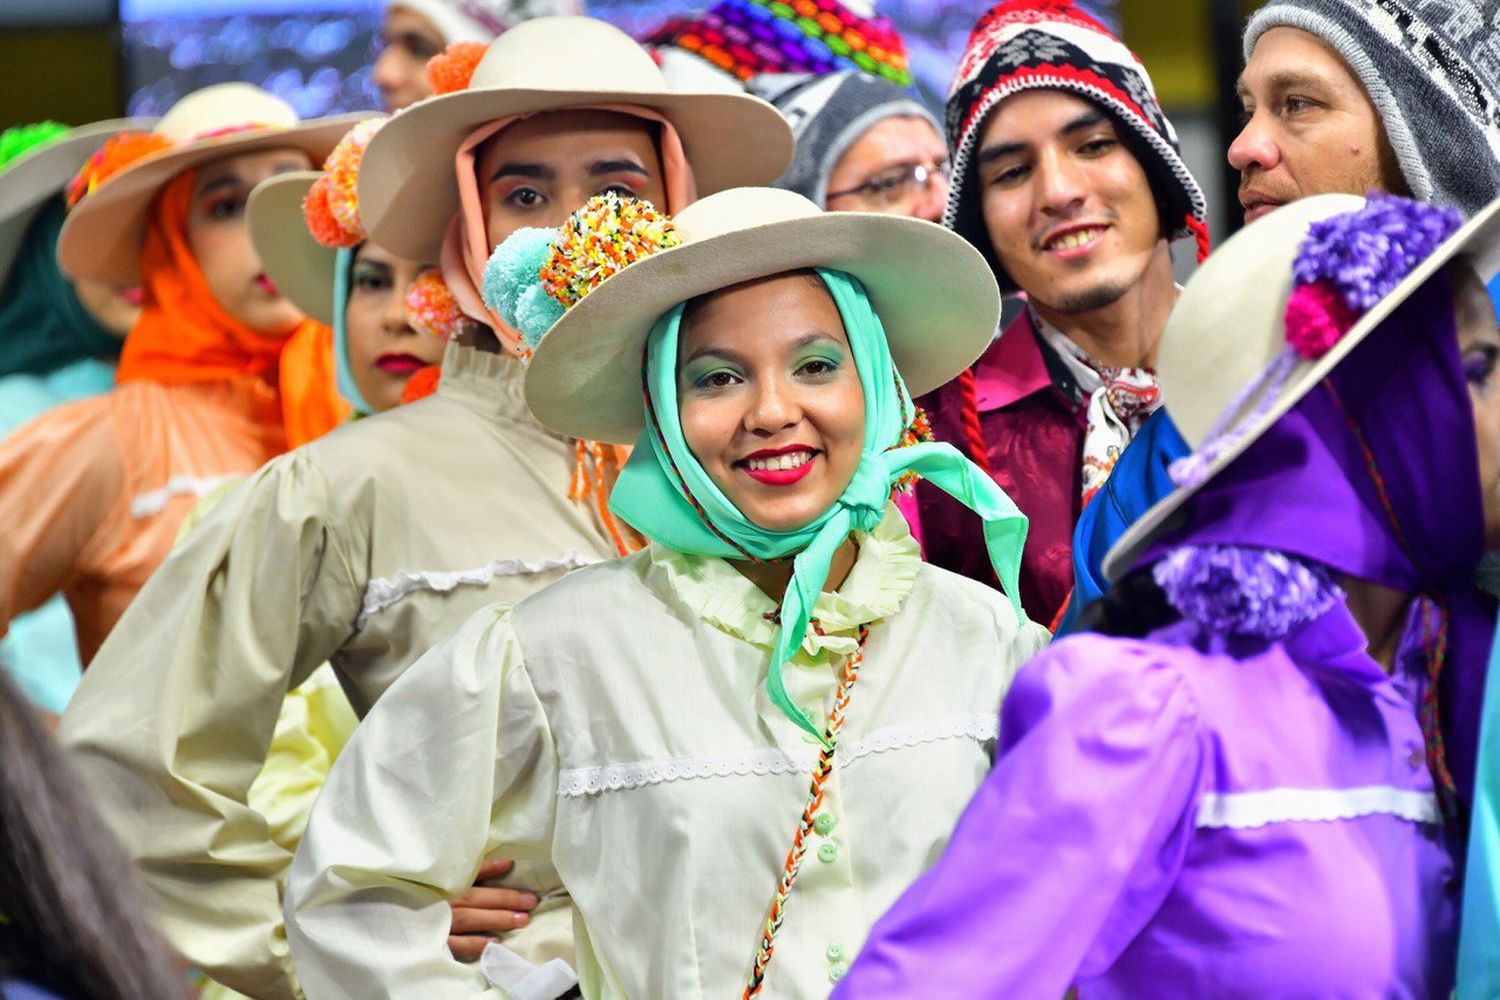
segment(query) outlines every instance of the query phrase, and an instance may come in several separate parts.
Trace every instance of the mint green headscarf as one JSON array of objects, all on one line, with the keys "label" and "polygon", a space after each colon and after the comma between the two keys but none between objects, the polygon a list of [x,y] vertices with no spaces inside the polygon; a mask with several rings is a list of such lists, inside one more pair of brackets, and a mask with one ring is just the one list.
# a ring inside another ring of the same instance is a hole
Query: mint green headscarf
[{"label": "mint green headscarf", "polygon": [[991,561],[1016,614],[1024,618],[1017,596],[1021,554],[1028,527],[1027,519],[992,479],[948,443],[930,443],[897,448],[914,408],[893,364],[883,327],[860,283],[847,273],[818,269],[841,315],[866,401],[863,454],[849,485],[836,502],[808,525],[792,531],[770,531],[748,520],[710,479],[687,445],[679,421],[677,390],[678,341],[684,303],[662,316],[648,338],[646,361],[647,425],[613,490],[609,509],[648,538],[680,552],[731,559],[771,560],[795,555],[793,575],[780,607],[780,629],[766,686],[771,701],[798,726],[821,739],[823,735],[787,694],[781,671],[800,646],[837,549],[853,531],[870,532],[880,523],[895,482],[907,472],[915,472],[974,511],[984,520],[983,534]]}]

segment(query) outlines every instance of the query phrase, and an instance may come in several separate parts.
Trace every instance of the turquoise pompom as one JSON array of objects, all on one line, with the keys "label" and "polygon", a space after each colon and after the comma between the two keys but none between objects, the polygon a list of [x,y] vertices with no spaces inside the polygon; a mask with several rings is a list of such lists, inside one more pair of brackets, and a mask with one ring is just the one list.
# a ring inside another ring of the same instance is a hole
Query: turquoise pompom
[{"label": "turquoise pompom", "polygon": [[551,254],[558,229],[528,227],[516,231],[497,247],[488,260],[483,273],[481,293],[485,304],[521,334],[533,349],[548,329],[563,313],[563,307],[545,293],[541,285],[540,271]]}]

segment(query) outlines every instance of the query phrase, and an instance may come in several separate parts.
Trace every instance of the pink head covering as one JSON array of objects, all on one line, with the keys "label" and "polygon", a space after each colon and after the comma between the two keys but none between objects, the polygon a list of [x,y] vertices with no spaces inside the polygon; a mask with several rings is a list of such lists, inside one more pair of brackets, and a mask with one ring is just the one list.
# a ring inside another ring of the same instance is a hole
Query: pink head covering
[{"label": "pink head covering", "polygon": [[[465,315],[492,328],[508,353],[519,356],[520,334],[485,305],[480,290],[484,268],[493,248],[489,244],[483,202],[476,170],[477,150],[483,143],[529,115],[521,115],[496,120],[479,127],[461,144],[454,160],[461,207],[448,226],[441,254],[442,276]],[[695,181],[677,132],[671,123],[655,110],[633,105],[602,105],[554,110],[590,110],[620,113],[660,124],[658,151],[661,160],[668,215],[674,215],[697,199]]]}]

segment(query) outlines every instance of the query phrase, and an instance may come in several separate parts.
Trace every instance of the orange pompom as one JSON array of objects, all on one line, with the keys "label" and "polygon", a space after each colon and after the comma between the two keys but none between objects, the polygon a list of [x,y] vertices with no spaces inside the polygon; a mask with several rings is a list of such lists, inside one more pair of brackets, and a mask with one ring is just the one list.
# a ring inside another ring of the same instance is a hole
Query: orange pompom
[{"label": "orange pompom", "polygon": [[363,156],[370,141],[388,119],[382,116],[361,121],[349,130],[326,159],[324,167],[329,184],[327,195],[328,206],[334,219],[346,230],[362,238],[366,235],[359,218],[357,192],[358,175]]},{"label": "orange pompom", "polygon": [[462,331],[467,320],[440,272],[434,268],[424,272],[409,286],[404,299],[409,323],[417,331],[446,341],[455,337]]},{"label": "orange pompom", "polygon": [[345,228],[334,215],[328,202],[332,187],[329,174],[324,174],[312,185],[302,204],[304,218],[311,233],[317,242],[328,247],[354,247],[362,241],[362,236]]},{"label": "orange pompom", "polygon": [[466,41],[449,45],[445,51],[429,60],[426,69],[427,80],[435,96],[468,89],[475,70],[489,48],[484,42]]},{"label": "orange pompom", "polygon": [[411,403],[431,395],[436,392],[440,381],[441,371],[441,365],[431,365],[418,370],[410,376],[403,390],[400,400],[400,405]]},{"label": "orange pompom", "polygon": [[83,166],[68,185],[66,203],[71,209],[109,179],[131,165],[149,156],[172,148],[173,143],[164,136],[153,132],[123,132],[108,140]]}]

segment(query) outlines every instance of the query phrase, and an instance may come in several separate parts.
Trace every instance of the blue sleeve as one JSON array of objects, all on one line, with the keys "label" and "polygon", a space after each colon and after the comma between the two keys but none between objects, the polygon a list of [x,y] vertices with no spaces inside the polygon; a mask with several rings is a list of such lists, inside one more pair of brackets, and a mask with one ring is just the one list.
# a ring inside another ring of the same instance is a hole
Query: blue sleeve
[{"label": "blue sleeve", "polygon": [[1500,642],[1491,651],[1485,697],[1471,824],[1467,871],[1464,889],[1458,969],[1457,996],[1466,1000],[1500,994],[1500,957],[1495,954],[1495,941],[1500,938],[1500,683],[1494,680],[1500,667]]},{"label": "blue sleeve", "polygon": [[1082,512],[1073,536],[1074,588],[1067,611],[1057,630],[1058,637],[1077,631],[1083,610],[1109,588],[1101,567],[1105,556],[1130,526],[1151,507],[1175,489],[1166,471],[1172,462],[1190,453],[1191,449],[1163,409],[1158,409],[1147,420],[1120,456],[1107,482]]}]

